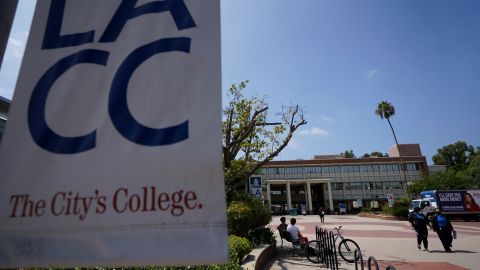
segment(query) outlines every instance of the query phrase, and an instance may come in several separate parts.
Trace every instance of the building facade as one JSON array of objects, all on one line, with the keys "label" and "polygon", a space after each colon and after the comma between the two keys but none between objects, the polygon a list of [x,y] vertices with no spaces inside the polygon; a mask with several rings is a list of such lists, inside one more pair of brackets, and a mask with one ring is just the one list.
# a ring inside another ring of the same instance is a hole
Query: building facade
[{"label": "building facade", "polygon": [[[419,144],[410,144],[408,145],[399,145],[400,150],[395,146],[390,149],[390,157],[358,158],[344,158],[340,156],[316,156],[310,160],[273,161],[264,166],[261,171],[264,199],[271,205],[280,206],[285,214],[288,209],[295,208],[299,210],[305,209],[307,213],[316,214],[320,207],[337,212],[340,205],[345,205],[347,211],[354,211],[361,207],[378,208],[387,201],[388,195],[397,198],[406,196],[405,176],[407,180],[407,184],[419,179],[425,174],[429,174],[426,158],[422,156]],[[403,163],[405,170],[401,170]]]}]

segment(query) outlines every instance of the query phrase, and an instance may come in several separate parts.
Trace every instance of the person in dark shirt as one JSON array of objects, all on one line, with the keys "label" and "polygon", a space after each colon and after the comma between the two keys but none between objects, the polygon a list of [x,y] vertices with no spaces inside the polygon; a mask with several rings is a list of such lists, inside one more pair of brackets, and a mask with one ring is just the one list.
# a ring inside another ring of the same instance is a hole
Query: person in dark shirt
[{"label": "person in dark shirt", "polygon": [[286,231],[288,226],[288,224],[286,224],[286,218],[284,217],[282,217],[280,218],[281,224],[278,225],[277,228],[279,231],[279,232]]},{"label": "person in dark shirt", "polygon": [[421,245],[423,241],[424,250],[428,252],[428,229],[427,227],[428,221],[424,214],[419,210],[422,210],[418,207],[415,207],[413,212],[409,214],[409,221],[412,227],[416,232],[417,238],[417,248],[421,250]]},{"label": "person in dark shirt", "polygon": [[448,218],[442,213],[440,209],[437,209],[435,215],[432,220],[432,225],[433,229],[438,235],[446,252],[454,252],[451,250],[453,239],[452,232],[454,231],[453,227],[450,222]]},{"label": "person in dark shirt", "polygon": [[322,224],[323,222],[324,224],[325,209],[322,207],[320,207],[319,212],[319,216]]}]

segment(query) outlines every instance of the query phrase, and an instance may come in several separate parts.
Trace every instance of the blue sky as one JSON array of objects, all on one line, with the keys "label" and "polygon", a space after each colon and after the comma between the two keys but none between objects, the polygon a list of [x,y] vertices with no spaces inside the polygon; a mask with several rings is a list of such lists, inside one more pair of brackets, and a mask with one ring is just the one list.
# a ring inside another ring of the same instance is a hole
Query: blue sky
[{"label": "blue sky", "polygon": [[[300,104],[306,109],[308,122],[278,159],[307,159],[319,154],[335,154],[352,149],[357,156],[374,151],[387,152],[394,143],[388,124],[373,114],[379,101],[387,100],[396,107],[396,115],[391,119],[400,143],[419,143],[429,163],[437,148],[461,140],[480,147],[480,104],[480,2],[475,0],[453,1],[411,1],[334,1],[306,0],[296,1],[274,0],[252,0],[232,1],[222,0],[222,83],[224,95],[231,84],[250,79],[248,93],[267,96],[272,113],[280,110],[281,104]],[[0,95],[11,98],[35,0],[21,0],[18,8],[21,16],[17,16],[0,74]]]}]

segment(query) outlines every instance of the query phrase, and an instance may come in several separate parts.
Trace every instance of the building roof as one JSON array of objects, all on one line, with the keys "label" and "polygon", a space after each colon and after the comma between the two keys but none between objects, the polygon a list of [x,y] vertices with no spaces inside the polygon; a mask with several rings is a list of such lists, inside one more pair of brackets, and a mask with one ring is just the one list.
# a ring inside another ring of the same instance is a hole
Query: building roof
[{"label": "building roof", "polygon": [[[262,167],[286,166],[290,166],[313,165],[338,165],[357,164],[386,163],[390,163],[394,162],[397,163],[402,161],[399,157],[371,157],[369,158],[346,158],[340,159],[336,158],[330,159],[323,159],[301,160],[289,160],[271,161]],[[418,156],[416,157],[402,157],[404,162],[425,162],[426,165],[426,158],[423,156]]]}]

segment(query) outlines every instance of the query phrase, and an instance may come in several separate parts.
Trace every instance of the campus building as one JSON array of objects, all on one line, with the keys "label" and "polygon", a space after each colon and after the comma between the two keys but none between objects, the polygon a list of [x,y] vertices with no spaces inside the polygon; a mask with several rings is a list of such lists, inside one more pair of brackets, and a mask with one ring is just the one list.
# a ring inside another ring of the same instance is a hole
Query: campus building
[{"label": "campus building", "polygon": [[2,138],[2,137],[5,127],[7,119],[9,107],[10,107],[10,101],[0,96],[0,142]]},{"label": "campus building", "polygon": [[[390,150],[389,157],[351,158],[345,158],[341,155],[317,156],[310,160],[271,161],[261,169],[263,196],[269,205],[282,209],[285,214],[290,209],[305,209],[307,213],[314,214],[318,212],[319,206],[332,211],[340,211],[339,206],[345,206],[347,211],[354,211],[361,207],[378,208],[387,201],[388,197],[398,198],[407,196],[405,188],[405,173],[408,184],[419,179],[425,174],[429,174],[426,158],[422,156],[419,144],[401,144],[398,148],[394,145]],[[403,162],[405,170],[400,170]]]}]

